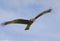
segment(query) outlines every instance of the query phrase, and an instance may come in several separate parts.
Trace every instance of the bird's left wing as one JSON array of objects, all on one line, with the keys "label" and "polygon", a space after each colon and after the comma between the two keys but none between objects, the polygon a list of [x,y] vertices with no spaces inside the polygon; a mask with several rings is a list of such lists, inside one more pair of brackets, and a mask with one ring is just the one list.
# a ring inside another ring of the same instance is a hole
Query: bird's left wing
[{"label": "bird's left wing", "polygon": [[36,19],[41,16],[47,13],[51,12],[52,9],[47,9],[49,10],[46,10],[38,14],[34,19]]}]

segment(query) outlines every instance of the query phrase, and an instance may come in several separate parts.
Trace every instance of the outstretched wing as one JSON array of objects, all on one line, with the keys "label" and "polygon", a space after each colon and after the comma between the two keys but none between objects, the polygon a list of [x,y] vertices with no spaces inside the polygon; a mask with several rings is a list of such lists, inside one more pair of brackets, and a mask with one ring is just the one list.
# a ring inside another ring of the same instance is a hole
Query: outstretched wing
[{"label": "outstretched wing", "polygon": [[47,13],[51,12],[52,9],[47,9],[49,10],[43,11],[43,12],[38,14],[34,19],[36,19],[41,16]]},{"label": "outstretched wing", "polygon": [[21,19],[15,19],[17,20],[8,21],[3,23],[2,25],[14,24],[16,23],[19,24],[28,24],[29,22],[29,20]]}]

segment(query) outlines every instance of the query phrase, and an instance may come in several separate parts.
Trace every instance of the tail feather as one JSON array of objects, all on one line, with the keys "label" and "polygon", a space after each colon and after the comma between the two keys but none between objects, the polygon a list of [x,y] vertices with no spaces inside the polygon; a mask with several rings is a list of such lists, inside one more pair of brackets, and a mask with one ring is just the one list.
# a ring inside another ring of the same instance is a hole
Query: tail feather
[{"label": "tail feather", "polygon": [[29,29],[31,25],[32,24],[27,24],[27,28],[26,26],[25,30],[29,30]]},{"label": "tail feather", "polygon": [[33,20],[28,23],[26,28],[25,29],[25,30],[29,30],[30,27],[34,21]]}]

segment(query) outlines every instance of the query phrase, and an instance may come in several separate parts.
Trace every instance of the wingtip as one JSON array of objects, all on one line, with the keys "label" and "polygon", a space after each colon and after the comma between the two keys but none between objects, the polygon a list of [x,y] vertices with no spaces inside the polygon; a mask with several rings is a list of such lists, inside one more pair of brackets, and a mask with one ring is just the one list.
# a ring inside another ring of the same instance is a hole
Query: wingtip
[{"label": "wingtip", "polygon": [[4,26],[8,24],[9,24],[9,22],[5,22],[0,24],[3,26]]},{"label": "wingtip", "polygon": [[3,23],[1,23],[0,26],[4,27],[6,25]]},{"label": "wingtip", "polygon": [[2,25],[7,25],[7,23],[2,23]]},{"label": "wingtip", "polygon": [[45,11],[42,12],[48,12],[52,11],[51,7],[50,9],[46,9]]},{"label": "wingtip", "polygon": [[52,10],[53,9],[48,9],[48,12],[51,12]]}]

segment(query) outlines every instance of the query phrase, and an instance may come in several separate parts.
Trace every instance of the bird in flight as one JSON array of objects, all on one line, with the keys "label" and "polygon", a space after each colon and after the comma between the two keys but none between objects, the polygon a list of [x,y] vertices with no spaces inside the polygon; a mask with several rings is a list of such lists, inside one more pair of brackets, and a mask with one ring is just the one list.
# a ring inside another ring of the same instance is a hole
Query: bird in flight
[{"label": "bird in flight", "polygon": [[35,17],[29,20],[23,19],[17,19],[10,21],[8,21],[1,24],[3,25],[14,24],[26,24],[27,25],[25,29],[25,30],[29,30],[30,27],[35,20],[39,17],[47,13],[51,12],[51,9],[47,9],[49,10],[46,10],[40,13]]}]

